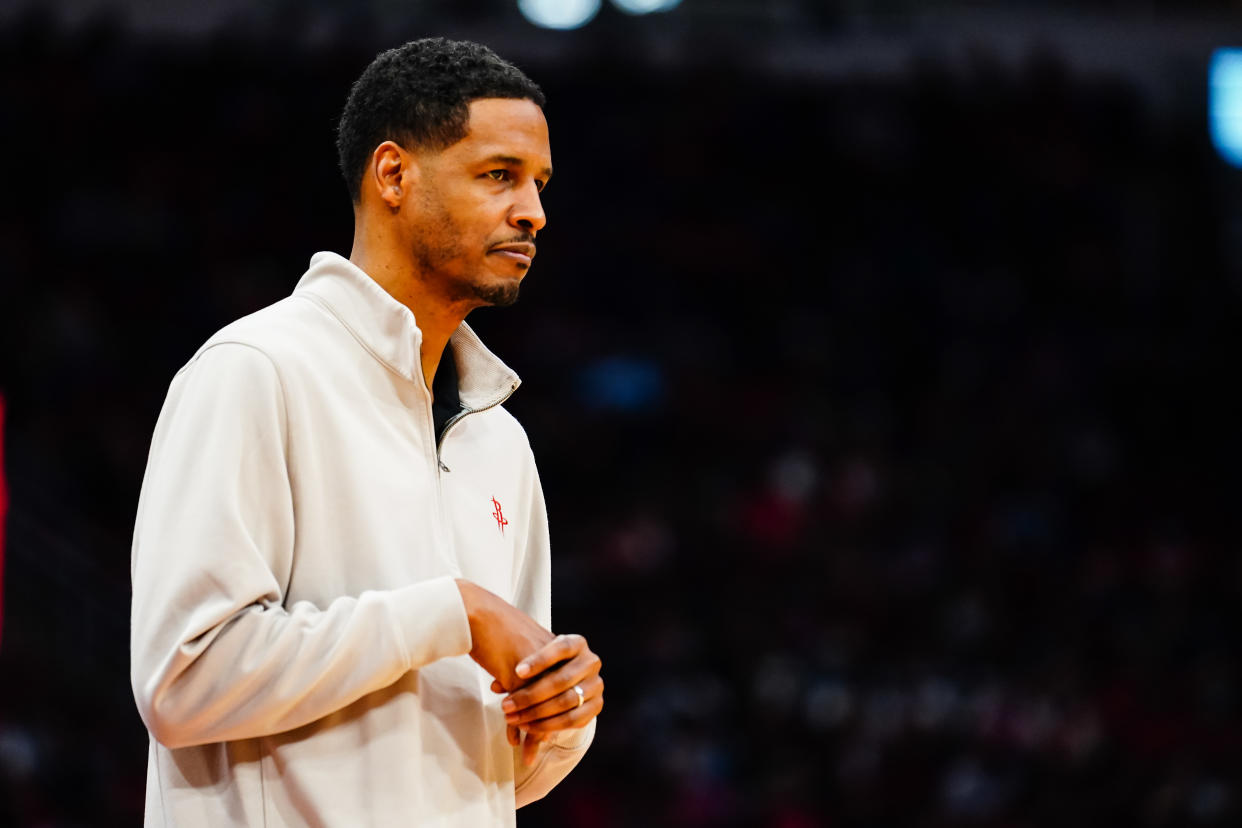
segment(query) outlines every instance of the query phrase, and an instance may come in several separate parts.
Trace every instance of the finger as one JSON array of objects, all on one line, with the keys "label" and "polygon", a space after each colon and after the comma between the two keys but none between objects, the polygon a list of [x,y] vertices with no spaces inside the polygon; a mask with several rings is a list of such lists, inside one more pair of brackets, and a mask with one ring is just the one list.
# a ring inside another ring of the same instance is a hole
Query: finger
[{"label": "finger", "polygon": [[524,764],[529,767],[534,765],[537,761],[541,746],[544,739],[541,735],[527,733],[524,741],[522,745],[522,759]]},{"label": "finger", "polygon": [[534,653],[526,657],[515,666],[515,673],[520,678],[526,678],[537,675],[555,664],[571,659],[585,647],[586,641],[581,635],[573,634],[566,634],[557,636]]},{"label": "finger", "polygon": [[583,690],[582,703],[603,693],[604,681],[598,674],[587,678],[544,702],[505,715],[507,723],[519,725],[529,721],[546,718],[579,707],[579,695],[574,688],[579,686]]},{"label": "finger", "polygon": [[544,673],[525,686],[514,690],[502,703],[502,709],[506,714],[520,711],[548,700],[598,674],[602,665],[599,657],[589,650],[585,650],[572,660]]},{"label": "finger", "polygon": [[528,738],[533,734],[548,735],[557,731],[582,727],[586,725],[603,710],[603,696],[595,696],[581,706],[548,718],[528,722],[521,725]]},{"label": "finger", "polygon": [[501,683],[497,680],[493,680],[490,688],[492,692],[497,694],[504,693],[505,689]]},{"label": "finger", "polygon": [[521,743],[521,733],[520,729],[513,725],[507,725],[506,730],[506,735],[508,743],[513,747],[518,747]]}]

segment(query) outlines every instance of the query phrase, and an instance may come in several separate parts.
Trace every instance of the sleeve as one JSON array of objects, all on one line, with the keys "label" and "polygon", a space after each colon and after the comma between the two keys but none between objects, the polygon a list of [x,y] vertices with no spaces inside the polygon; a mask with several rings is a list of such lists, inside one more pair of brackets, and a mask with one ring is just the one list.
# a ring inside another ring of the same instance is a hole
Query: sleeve
[{"label": "sleeve", "polygon": [[283,391],[277,369],[266,354],[248,345],[228,343],[209,346],[175,377],[156,427],[140,498],[132,552],[131,681],[140,715],[155,739],[172,748],[268,735],[310,723],[394,682],[402,674],[439,658],[467,653],[471,646],[469,627],[459,590],[452,578],[440,578],[393,589],[337,598],[323,608],[304,601],[286,604],[284,593],[292,571],[295,528]]},{"label": "sleeve", "polygon": [[[551,622],[551,568],[549,535],[545,501],[532,455],[529,460],[530,474],[527,531],[515,593],[515,604],[547,629],[555,631]],[[522,762],[520,748],[514,748],[514,761],[516,804],[519,808],[544,797],[579,764],[593,740],[597,722],[593,718],[585,727],[559,732],[546,742],[539,759],[532,768]]]}]

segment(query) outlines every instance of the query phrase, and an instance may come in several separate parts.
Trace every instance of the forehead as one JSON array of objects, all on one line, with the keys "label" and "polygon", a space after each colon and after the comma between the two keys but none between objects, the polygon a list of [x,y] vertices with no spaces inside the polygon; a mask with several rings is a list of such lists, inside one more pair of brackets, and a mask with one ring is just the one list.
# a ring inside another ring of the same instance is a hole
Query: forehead
[{"label": "forehead", "polygon": [[541,108],[532,101],[525,99],[484,98],[469,103],[468,135],[445,152],[457,152],[464,156],[482,158],[498,155],[511,156],[533,166],[551,167],[548,127]]}]

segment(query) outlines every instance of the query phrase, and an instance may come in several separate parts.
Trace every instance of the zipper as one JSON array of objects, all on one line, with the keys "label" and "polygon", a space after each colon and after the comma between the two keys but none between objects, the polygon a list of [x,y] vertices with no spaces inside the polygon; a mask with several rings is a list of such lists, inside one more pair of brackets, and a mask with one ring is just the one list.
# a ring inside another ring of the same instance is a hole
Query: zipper
[{"label": "zipper", "polygon": [[[435,522],[435,533],[439,540],[436,546],[452,572],[460,576],[459,568],[451,551],[453,547],[452,533],[446,529],[449,523],[445,508],[444,494],[441,476],[441,470],[444,466],[439,457],[439,449],[438,444],[435,451],[435,460],[439,466],[434,476],[435,480],[435,501],[437,518]],[[426,421],[431,432],[435,436],[435,426],[432,405],[433,401],[430,389],[423,382],[421,389],[427,403],[426,412]]]},{"label": "zipper", "polygon": [[441,453],[443,442],[453,427],[462,419],[468,415],[485,411],[503,404],[516,390],[518,386],[518,382],[512,382],[507,392],[488,404],[475,409],[465,408],[454,415],[447,421],[444,429],[437,439],[436,450],[436,457],[440,470],[444,472],[451,472],[450,468],[441,460]]}]

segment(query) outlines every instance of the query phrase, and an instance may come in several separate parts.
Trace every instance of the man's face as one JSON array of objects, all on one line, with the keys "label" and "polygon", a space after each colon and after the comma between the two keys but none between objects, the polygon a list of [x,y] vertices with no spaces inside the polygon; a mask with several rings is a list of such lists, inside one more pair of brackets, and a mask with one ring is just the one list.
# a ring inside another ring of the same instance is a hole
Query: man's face
[{"label": "man's face", "polygon": [[415,153],[418,165],[417,195],[407,223],[412,252],[420,274],[450,302],[476,306],[513,304],[535,252],[535,235],[546,223],[539,195],[552,173],[547,123],[539,106],[527,99],[488,99],[471,102],[467,137],[444,150]]}]

